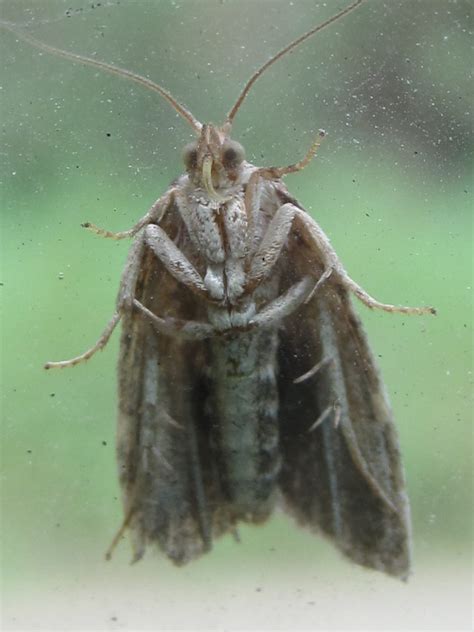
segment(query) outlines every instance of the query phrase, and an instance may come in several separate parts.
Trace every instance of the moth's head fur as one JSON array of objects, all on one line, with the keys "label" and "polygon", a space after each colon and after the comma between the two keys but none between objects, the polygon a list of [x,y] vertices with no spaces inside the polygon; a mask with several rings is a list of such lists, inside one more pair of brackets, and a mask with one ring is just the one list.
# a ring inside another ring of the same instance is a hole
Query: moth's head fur
[{"label": "moth's head fur", "polygon": [[187,145],[183,152],[183,160],[189,175],[194,184],[205,189],[211,199],[219,200],[222,196],[219,192],[231,186],[238,180],[242,166],[245,161],[245,150],[240,144],[229,137],[228,126],[218,127],[211,124],[204,124],[201,129],[199,139]]}]

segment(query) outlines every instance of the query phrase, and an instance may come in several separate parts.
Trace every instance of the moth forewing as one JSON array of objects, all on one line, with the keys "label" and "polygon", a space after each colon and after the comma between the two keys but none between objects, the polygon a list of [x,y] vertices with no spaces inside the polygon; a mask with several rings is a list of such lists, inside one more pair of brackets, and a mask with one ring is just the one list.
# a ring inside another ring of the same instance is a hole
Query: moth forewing
[{"label": "moth forewing", "polygon": [[[199,465],[195,422],[202,417],[197,376],[198,368],[206,365],[198,342],[182,341],[176,336],[164,336],[157,332],[152,322],[136,310],[129,310],[124,314],[118,370],[119,380],[119,416],[117,449],[120,480],[124,496],[125,515],[129,515],[135,559],[140,558],[147,543],[156,541],[172,560],[178,563],[187,561],[210,546],[204,508],[200,505],[202,480],[209,458]],[[156,314],[168,313],[180,319],[199,319],[201,310],[199,304],[188,296],[158,261],[150,250],[145,250],[139,265],[140,271],[134,297]],[[206,446],[202,446],[199,452],[203,458]]]},{"label": "moth forewing", "polygon": [[117,452],[125,518],[107,556],[129,528],[136,561],[150,545],[156,545],[176,564],[184,564],[209,550],[217,537],[226,532],[235,534],[239,522],[260,523],[269,517],[280,496],[299,522],[330,537],[342,552],[360,564],[403,578],[409,571],[410,523],[397,437],[385,391],[361,326],[352,308],[349,293],[353,293],[369,307],[404,313],[433,313],[432,308],[397,307],[374,300],[348,276],[323,231],[290,194],[280,179],[307,166],[320,142],[318,138],[301,160],[287,167],[257,167],[246,161],[243,148],[230,137],[233,119],[253,84],[269,66],[314,34],[358,7],[364,0],[358,0],[282,49],[251,76],[221,127],[201,123],[162,86],[129,71],[44,44],[5,21],[1,25],[41,50],[127,78],[160,94],[194,130],[198,139],[184,150],[185,172],[132,228],[115,234],[88,223],[83,226],[105,237],[134,239],[121,281],[114,315],[94,347],[71,360],[48,363],[45,368],[72,366],[88,359],[106,344],[118,322],[122,320],[118,381],[119,406]]},{"label": "moth forewing", "polygon": [[[280,482],[285,504],[301,524],[326,535],[347,555],[356,562],[404,578],[408,575],[410,566],[410,518],[397,434],[386,392],[361,324],[352,307],[348,290],[335,273],[306,304],[291,318],[286,319],[280,331],[279,366],[280,426],[283,461]],[[306,233],[295,230],[288,243],[288,258],[291,263],[284,271],[296,279],[311,266],[323,268],[324,253],[314,248]]]}]

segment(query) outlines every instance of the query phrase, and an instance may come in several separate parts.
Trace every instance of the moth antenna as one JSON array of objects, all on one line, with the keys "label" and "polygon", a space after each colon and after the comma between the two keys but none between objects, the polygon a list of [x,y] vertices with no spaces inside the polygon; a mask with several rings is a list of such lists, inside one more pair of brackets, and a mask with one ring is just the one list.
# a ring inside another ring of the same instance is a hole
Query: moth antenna
[{"label": "moth antenna", "polygon": [[226,125],[231,125],[236,114],[251,88],[260,76],[274,63],[307,39],[349,13],[350,13],[366,0],[357,0],[347,7],[293,41],[273,56],[266,62],[253,74],[244,87],[232,109],[229,112],[226,119]]},{"label": "moth antenna", "polygon": [[139,84],[152,91],[160,94],[174,109],[181,116],[192,126],[197,133],[200,133],[202,125],[192,114],[186,107],[181,104],[163,87],[149,79],[133,72],[111,64],[52,46],[37,39],[19,29],[7,22],[0,20],[0,26],[11,32],[34,47],[51,54],[76,62],[86,65],[98,68],[108,73],[122,77]]}]

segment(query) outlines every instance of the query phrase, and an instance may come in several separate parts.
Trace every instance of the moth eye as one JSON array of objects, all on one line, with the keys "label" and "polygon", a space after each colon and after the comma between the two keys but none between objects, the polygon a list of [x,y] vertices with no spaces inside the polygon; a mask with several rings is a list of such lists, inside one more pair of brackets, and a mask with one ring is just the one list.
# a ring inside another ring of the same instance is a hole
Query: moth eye
[{"label": "moth eye", "polygon": [[183,159],[186,169],[191,170],[196,168],[197,164],[197,143],[193,142],[185,146],[183,153]]},{"label": "moth eye", "polygon": [[241,164],[245,158],[245,153],[244,149],[238,142],[234,141],[228,141],[223,144],[222,151],[222,161],[225,167],[230,168],[234,168]]}]

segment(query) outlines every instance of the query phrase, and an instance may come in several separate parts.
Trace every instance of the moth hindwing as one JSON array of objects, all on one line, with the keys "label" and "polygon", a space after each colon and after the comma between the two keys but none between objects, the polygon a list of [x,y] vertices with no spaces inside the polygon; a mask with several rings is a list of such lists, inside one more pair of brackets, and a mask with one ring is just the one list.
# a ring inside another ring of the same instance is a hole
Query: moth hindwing
[{"label": "moth hindwing", "polygon": [[39,49],[128,78],[162,95],[195,131],[196,141],[184,149],[185,174],[179,177],[132,229],[114,234],[88,223],[83,226],[108,238],[134,238],[117,296],[116,311],[97,343],[83,354],[66,361],[47,363],[46,368],[74,366],[104,347],[121,319],[122,329],[119,364],[119,404],[117,454],[125,517],[108,555],[126,529],[130,530],[135,561],[143,556],[147,546],[154,543],[176,564],[184,564],[209,550],[217,536],[235,532],[240,522],[260,523],[266,520],[280,500],[301,524],[329,537],[342,552],[359,564],[406,578],[410,562],[410,520],[397,436],[384,387],[360,323],[351,305],[351,292],[369,307],[400,313],[433,313],[433,308],[398,307],[375,301],[348,276],[323,231],[288,191],[281,178],[304,167],[315,154],[322,132],[301,161],[287,167],[257,167],[246,160],[243,147],[231,138],[232,122],[250,89],[262,72],[289,51],[363,3],[358,0],[285,47],[252,75],[222,125],[202,124],[162,86],[131,72],[42,43],[9,23],[0,24]]}]

